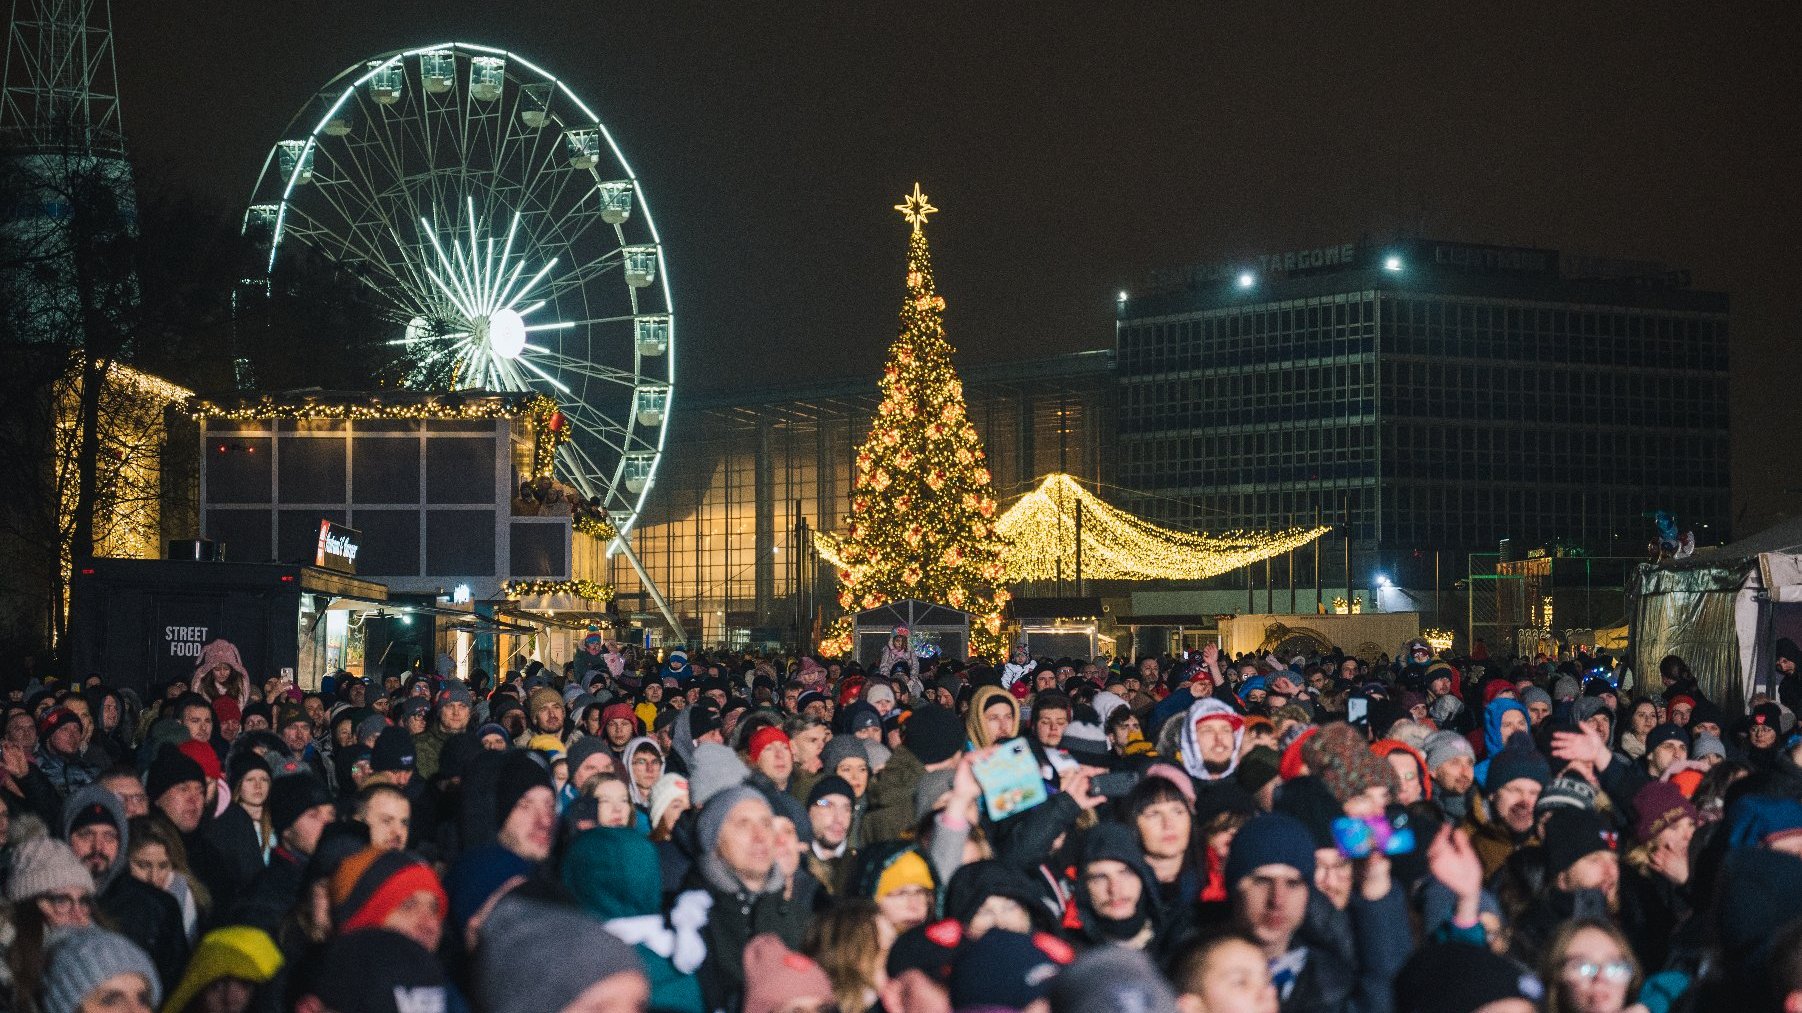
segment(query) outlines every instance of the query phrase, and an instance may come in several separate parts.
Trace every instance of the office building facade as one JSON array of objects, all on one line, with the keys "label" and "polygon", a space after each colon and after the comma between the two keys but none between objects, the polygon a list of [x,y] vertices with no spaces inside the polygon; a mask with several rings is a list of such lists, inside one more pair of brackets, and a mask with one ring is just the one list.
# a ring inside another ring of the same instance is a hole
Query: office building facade
[{"label": "office building facade", "polygon": [[1149,293],[1123,295],[1117,312],[1117,483],[1141,493],[1121,505],[1153,518],[1196,528],[1276,528],[1315,520],[1347,525],[1354,545],[1353,577],[1361,587],[1379,570],[1412,587],[1426,586],[1432,556],[1494,550],[1501,537],[1526,547],[1564,541],[1603,556],[1638,553],[1651,530],[1648,511],[1670,510],[1705,543],[1726,540],[1728,520],[1728,300],[1724,294],[1689,290],[1686,276],[1653,264],[1585,259],[1543,250],[1410,240],[1391,244],[1352,243],[1167,272]]}]

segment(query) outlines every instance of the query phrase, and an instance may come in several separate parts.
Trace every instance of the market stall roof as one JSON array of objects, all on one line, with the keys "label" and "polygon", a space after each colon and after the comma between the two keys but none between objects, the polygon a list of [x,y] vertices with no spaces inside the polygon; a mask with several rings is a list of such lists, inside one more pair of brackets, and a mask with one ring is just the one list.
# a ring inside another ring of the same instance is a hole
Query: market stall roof
[{"label": "market stall roof", "polygon": [[187,409],[193,416],[232,419],[255,419],[273,416],[301,416],[319,418],[379,418],[391,415],[409,417],[422,410],[438,418],[489,419],[518,417],[526,414],[542,395],[534,392],[494,391],[477,389],[439,392],[392,390],[378,392],[326,390],[322,388],[303,388],[280,391],[235,393],[216,397],[198,396],[187,399]]},{"label": "market stall roof", "polygon": [[1658,565],[1665,568],[1682,570],[1721,565],[1733,565],[1756,557],[1765,553],[1789,553],[1802,552],[1802,517],[1796,517],[1779,523],[1741,539],[1716,547],[1698,549],[1695,554],[1683,560],[1667,561]]}]

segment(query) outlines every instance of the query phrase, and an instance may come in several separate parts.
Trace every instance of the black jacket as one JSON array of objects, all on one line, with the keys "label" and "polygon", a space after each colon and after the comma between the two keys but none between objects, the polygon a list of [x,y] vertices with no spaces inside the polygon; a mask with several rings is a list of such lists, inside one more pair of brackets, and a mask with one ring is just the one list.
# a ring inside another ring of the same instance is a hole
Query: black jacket
[{"label": "black jacket", "polygon": [[128,874],[115,876],[98,898],[98,908],[117,932],[134,942],[149,955],[156,967],[166,994],[179,983],[190,952],[180,906],[168,892],[146,884]]},{"label": "black jacket", "polygon": [[228,896],[237,896],[247,889],[264,868],[263,852],[255,822],[241,806],[234,804],[227,807],[226,811],[203,828],[202,834],[225,866],[216,876],[217,880],[228,885]]}]

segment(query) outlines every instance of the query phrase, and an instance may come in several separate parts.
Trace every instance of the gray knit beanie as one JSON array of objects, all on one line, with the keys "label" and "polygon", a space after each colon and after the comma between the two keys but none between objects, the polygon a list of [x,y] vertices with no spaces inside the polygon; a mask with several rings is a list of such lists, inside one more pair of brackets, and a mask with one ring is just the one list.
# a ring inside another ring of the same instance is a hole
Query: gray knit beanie
[{"label": "gray knit beanie", "polygon": [[703,743],[695,746],[689,773],[689,789],[691,804],[697,808],[705,806],[709,799],[730,788],[743,784],[749,778],[750,770],[731,748],[715,743]]},{"label": "gray knit beanie", "polygon": [[1516,694],[1523,706],[1528,706],[1534,702],[1540,702],[1549,707],[1553,704],[1551,696],[1543,689],[1537,686],[1530,686]]},{"label": "gray knit beanie", "polygon": [[[576,909],[529,899],[514,893],[499,902],[482,927],[482,941],[475,956],[474,997],[478,1007],[492,1013],[538,1013],[565,1009],[594,984],[620,973],[643,974],[643,964],[633,947],[612,936],[600,921]],[[521,955],[580,954],[580,960],[532,960],[529,973],[522,973]]]},{"label": "gray knit beanie", "polygon": [[1569,675],[1558,677],[1553,683],[1552,696],[1556,701],[1570,701],[1576,699],[1580,691],[1580,686],[1577,680]]},{"label": "gray knit beanie", "polygon": [[710,804],[702,808],[697,821],[697,834],[703,854],[714,852],[720,833],[731,810],[744,801],[755,800],[769,806],[768,798],[755,789],[742,784],[724,789],[715,795]]},{"label": "gray knit beanie", "polygon": [[864,760],[867,765],[871,763],[867,742],[851,734],[834,735],[822,751],[822,771],[826,773],[836,773],[838,764],[847,758],[856,758]]},{"label": "gray knit beanie", "polygon": [[1598,714],[1608,711],[1607,703],[1601,698],[1594,696],[1585,696],[1577,698],[1572,706],[1571,717],[1573,722],[1580,723]]},{"label": "gray knit beanie", "polygon": [[1474,760],[1475,756],[1474,749],[1466,738],[1453,731],[1442,730],[1427,737],[1423,747],[1429,772],[1436,770],[1445,763],[1461,756]]},{"label": "gray knit beanie", "polygon": [[952,788],[956,772],[950,769],[940,771],[928,771],[921,774],[915,786],[914,797],[916,820],[924,818],[941,796]]},{"label": "gray knit beanie", "polygon": [[122,935],[95,926],[57,931],[52,936],[46,957],[43,988],[44,992],[43,1013],[75,1013],[93,990],[115,975],[130,973],[141,975],[149,986],[150,1006],[155,1009],[161,1002],[160,980],[155,967],[142,949]]},{"label": "gray knit beanie", "polygon": [[11,873],[7,885],[6,897],[9,903],[49,894],[75,892],[92,894],[95,888],[93,876],[67,844],[59,840],[43,836],[18,844],[13,853]]}]

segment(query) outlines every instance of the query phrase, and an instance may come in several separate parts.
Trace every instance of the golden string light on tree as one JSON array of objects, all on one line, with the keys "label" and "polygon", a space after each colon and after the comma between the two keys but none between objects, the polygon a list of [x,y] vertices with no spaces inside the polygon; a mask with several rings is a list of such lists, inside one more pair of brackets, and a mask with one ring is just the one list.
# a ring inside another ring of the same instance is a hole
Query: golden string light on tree
[{"label": "golden string light on tree", "polygon": [[972,613],[972,653],[998,658],[1006,651],[1000,613],[1009,596],[1003,587],[1002,541],[995,525],[997,507],[980,437],[969,419],[942,322],[945,300],[936,292],[924,227],[928,215],[937,212],[917,185],[895,208],[912,227],[899,326],[880,383],[882,398],[868,435],[856,455],[850,524],[833,548],[840,584],[839,603],[846,613],[822,640],[821,651],[837,655],[850,651],[854,613],[908,597],[943,604]]},{"label": "golden string light on tree", "polygon": [[1310,542],[1331,530],[1326,527],[1295,528],[1270,532],[1229,531],[1216,534],[1192,533],[1166,528],[1116,508],[1087,491],[1069,475],[1054,472],[1001,516],[996,526],[1008,544],[1006,579],[1019,582],[1048,580],[1075,574],[1078,503],[1082,514],[1082,558],[1084,579],[1113,580],[1202,580],[1286,553]]}]

